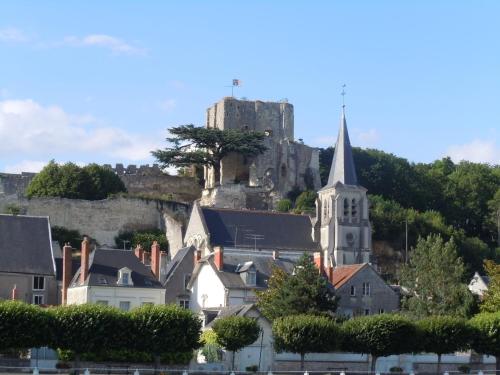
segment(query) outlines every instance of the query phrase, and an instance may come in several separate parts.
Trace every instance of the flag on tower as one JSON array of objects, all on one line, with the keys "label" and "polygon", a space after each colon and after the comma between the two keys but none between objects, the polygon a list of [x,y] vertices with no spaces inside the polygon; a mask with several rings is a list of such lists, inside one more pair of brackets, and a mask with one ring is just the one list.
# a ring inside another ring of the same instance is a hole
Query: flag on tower
[{"label": "flag on tower", "polygon": [[233,79],[232,84],[234,86],[239,86],[241,85],[241,81],[238,79]]}]

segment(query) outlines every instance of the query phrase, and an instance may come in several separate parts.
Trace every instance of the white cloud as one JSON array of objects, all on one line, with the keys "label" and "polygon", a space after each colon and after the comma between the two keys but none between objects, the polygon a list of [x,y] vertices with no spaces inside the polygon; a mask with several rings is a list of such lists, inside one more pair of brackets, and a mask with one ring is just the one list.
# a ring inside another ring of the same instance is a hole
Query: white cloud
[{"label": "white cloud", "polygon": [[24,160],[20,162],[12,165],[9,165],[5,166],[4,170],[6,173],[10,173],[33,172],[39,172],[47,163],[47,161]]},{"label": "white cloud", "polygon": [[163,111],[170,112],[175,108],[177,104],[175,99],[167,99],[165,100],[164,100],[159,103],[159,106]]},{"label": "white cloud", "polygon": [[[0,158],[7,158],[12,159],[13,155],[19,155],[19,160],[49,160],[53,158],[57,160],[95,160],[142,161],[151,159],[150,151],[162,147],[163,136],[155,134],[133,134],[118,128],[100,125],[96,119],[88,115],[71,115],[58,106],[44,106],[32,100],[6,100],[0,102],[0,137],[2,144],[0,151]],[[12,169],[18,168],[13,164]],[[31,164],[35,166],[40,164]]]},{"label": "white cloud", "polygon": [[453,145],[448,148],[445,155],[450,157],[455,162],[459,162],[462,160],[481,163],[500,164],[500,149],[496,144],[495,140],[487,140],[475,139],[469,143],[458,145]]},{"label": "white cloud", "polygon": [[350,141],[354,146],[361,147],[373,147],[377,145],[379,141],[380,136],[376,129],[369,129],[365,131],[362,131],[358,129],[354,129],[354,142]]},{"label": "white cloud", "polygon": [[14,42],[18,43],[21,42],[25,42],[29,39],[26,34],[20,30],[15,28],[3,28],[5,29],[0,29],[0,41],[9,42]]},{"label": "white cloud", "polygon": [[99,47],[108,49],[115,53],[120,54],[130,54],[128,55],[138,54],[140,55],[145,53],[144,49],[132,45],[119,38],[110,35],[102,34],[92,34],[82,37],[68,36],[64,38],[64,44],[73,46],[94,47]]}]

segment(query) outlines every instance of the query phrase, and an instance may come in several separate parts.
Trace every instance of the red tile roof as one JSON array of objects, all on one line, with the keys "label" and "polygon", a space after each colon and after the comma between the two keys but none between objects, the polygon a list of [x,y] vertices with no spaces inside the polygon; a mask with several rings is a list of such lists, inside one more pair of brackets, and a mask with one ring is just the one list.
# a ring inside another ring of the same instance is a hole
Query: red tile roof
[{"label": "red tile roof", "polygon": [[337,289],[343,285],[359,271],[367,265],[369,265],[366,263],[362,264],[358,264],[336,267],[333,271],[332,278],[332,282],[333,286]]}]

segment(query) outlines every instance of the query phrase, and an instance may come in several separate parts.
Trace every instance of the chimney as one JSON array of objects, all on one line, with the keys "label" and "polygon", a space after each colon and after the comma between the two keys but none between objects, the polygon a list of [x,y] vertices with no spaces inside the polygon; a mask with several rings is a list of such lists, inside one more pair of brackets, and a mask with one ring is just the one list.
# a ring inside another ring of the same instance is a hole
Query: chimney
[{"label": "chimney", "polygon": [[11,292],[11,300],[16,300],[17,298],[17,286],[15,283]]},{"label": "chimney", "polygon": [[279,252],[278,250],[274,250],[273,252],[273,256],[272,254],[274,260],[279,259]]},{"label": "chimney", "polygon": [[160,264],[160,246],[157,241],[154,241],[151,247],[151,270],[157,280],[159,280]]},{"label": "chimney", "polygon": [[323,263],[322,253],[320,252],[314,252],[313,257],[314,255],[314,262],[317,269],[318,267],[319,273],[322,273],[324,268]]},{"label": "chimney", "polygon": [[141,244],[138,244],[135,249],[135,255],[140,261],[144,263],[144,249],[143,249]]},{"label": "chimney", "polygon": [[68,242],[63,247],[63,263],[62,286],[62,305],[67,305],[67,290],[71,281],[72,275],[72,248]]},{"label": "chimney", "polygon": [[200,250],[195,250],[194,253],[194,264],[196,265],[201,259],[202,255],[202,251]]},{"label": "chimney", "polygon": [[332,266],[328,266],[327,268],[326,266],[326,271],[327,277],[331,284],[332,283],[333,285],[333,272],[334,268]]},{"label": "chimney", "polygon": [[80,278],[80,284],[84,284],[87,278],[89,269],[90,242],[86,236],[85,236],[81,244],[81,257]]},{"label": "chimney", "polygon": [[219,271],[222,270],[223,266],[223,247],[219,246],[215,246],[214,249],[214,260],[216,267]]}]

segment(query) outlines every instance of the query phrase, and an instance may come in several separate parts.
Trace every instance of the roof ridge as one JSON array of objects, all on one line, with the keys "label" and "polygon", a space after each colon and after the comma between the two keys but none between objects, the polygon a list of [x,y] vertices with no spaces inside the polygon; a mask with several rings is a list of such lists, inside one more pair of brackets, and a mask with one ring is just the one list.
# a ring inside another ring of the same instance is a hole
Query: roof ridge
[{"label": "roof ridge", "polygon": [[286,212],[271,211],[265,210],[240,209],[228,208],[205,207],[204,207],[201,207],[202,210],[222,211],[241,212],[257,213],[275,215],[282,215],[294,217],[307,217],[309,218],[311,216],[304,214],[298,214]]}]

